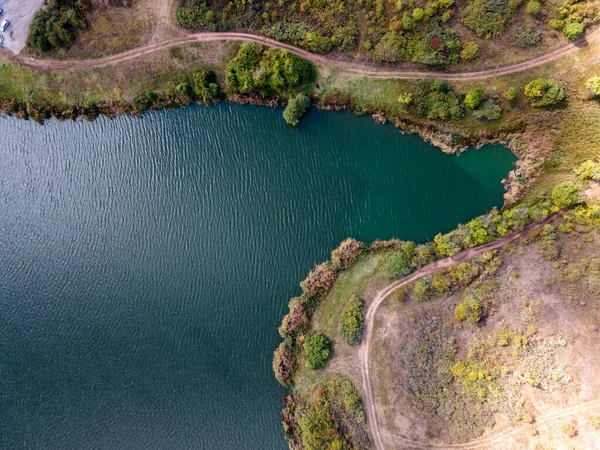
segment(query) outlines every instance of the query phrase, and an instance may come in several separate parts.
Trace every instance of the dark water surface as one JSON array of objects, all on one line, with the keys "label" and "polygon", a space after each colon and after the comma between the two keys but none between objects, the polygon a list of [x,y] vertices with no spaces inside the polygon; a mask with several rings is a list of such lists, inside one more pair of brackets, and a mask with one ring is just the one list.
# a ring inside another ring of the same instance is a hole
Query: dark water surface
[{"label": "dark water surface", "polygon": [[79,123],[50,121],[44,126],[13,119],[0,119],[0,449],[285,449],[279,414],[283,392],[271,374],[271,355],[279,340],[276,330],[289,298],[299,292],[298,282],[347,235],[366,241],[394,236],[423,241],[503,202],[501,182],[516,161],[506,148],[490,146],[458,156],[445,155],[414,136],[401,136],[394,128],[343,113],[311,112],[298,131],[286,128],[278,110],[224,104],[210,109],[200,107],[150,113],[142,119],[126,118]]}]

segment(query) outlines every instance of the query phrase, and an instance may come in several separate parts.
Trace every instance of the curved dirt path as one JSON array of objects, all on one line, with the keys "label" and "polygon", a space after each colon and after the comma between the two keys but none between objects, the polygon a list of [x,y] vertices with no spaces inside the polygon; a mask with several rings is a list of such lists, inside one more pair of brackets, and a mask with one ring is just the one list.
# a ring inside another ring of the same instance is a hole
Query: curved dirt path
[{"label": "curved dirt path", "polygon": [[[465,250],[453,256],[442,259],[427,265],[407,276],[392,283],[380,290],[369,304],[365,313],[365,321],[363,338],[359,351],[360,368],[362,377],[365,407],[372,439],[376,450],[385,450],[381,438],[373,396],[370,372],[371,367],[369,359],[374,318],[379,307],[386,298],[396,290],[419,279],[432,274],[441,269],[448,268],[477,256],[486,251],[497,249],[517,240],[535,229],[539,228],[548,223],[558,216],[564,214],[565,209],[552,214],[540,222],[531,223],[519,231],[487,244]],[[491,437],[462,444],[432,444],[414,441],[394,435],[395,440],[411,448],[447,448],[466,449],[479,448],[483,446],[488,446],[496,440],[517,432],[517,430],[511,430],[510,432],[498,434]],[[593,404],[600,405],[599,400]]]},{"label": "curved dirt path", "polygon": [[472,72],[416,71],[387,69],[351,61],[337,59],[333,56],[316,54],[288,44],[282,43],[272,39],[247,33],[229,32],[202,32],[147,45],[121,53],[91,60],[69,60],[65,61],[49,60],[42,60],[13,54],[2,47],[1,52],[9,59],[26,67],[64,71],[81,71],[109,66],[136,59],[155,52],[178,45],[201,42],[222,41],[247,41],[285,50],[318,64],[336,68],[346,72],[364,77],[379,79],[413,79],[436,78],[448,80],[467,80],[482,79],[519,72],[536,67],[555,60],[573,52],[594,42],[600,42],[600,27],[586,36],[546,54],[526,61],[502,67]]}]

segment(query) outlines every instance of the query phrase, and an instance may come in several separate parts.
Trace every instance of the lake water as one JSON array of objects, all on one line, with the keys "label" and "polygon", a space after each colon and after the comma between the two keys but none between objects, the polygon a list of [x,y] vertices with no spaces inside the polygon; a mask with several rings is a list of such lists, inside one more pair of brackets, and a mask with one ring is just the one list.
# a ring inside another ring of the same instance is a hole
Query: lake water
[{"label": "lake water", "polygon": [[271,373],[271,355],[279,340],[277,329],[290,297],[299,293],[298,282],[344,238],[351,236],[364,241],[394,237],[424,241],[502,203],[502,180],[516,161],[507,148],[490,146],[458,156],[446,155],[414,136],[403,136],[390,125],[377,125],[368,118],[341,113],[311,111],[297,131],[284,126],[280,110],[225,104],[210,108],[198,107],[148,113],[142,118],[99,119],[93,123],[48,121],[44,126],[14,119],[0,119],[0,449],[286,449],[279,417],[283,392]]}]

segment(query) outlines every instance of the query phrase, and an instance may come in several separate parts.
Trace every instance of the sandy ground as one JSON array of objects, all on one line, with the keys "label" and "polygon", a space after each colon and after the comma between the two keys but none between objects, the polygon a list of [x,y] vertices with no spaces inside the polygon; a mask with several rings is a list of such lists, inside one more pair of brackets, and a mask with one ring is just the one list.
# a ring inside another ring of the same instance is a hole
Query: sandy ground
[{"label": "sandy ground", "polygon": [[4,41],[3,45],[15,54],[19,54],[25,45],[29,30],[30,24],[36,11],[42,8],[44,0],[0,0],[0,6],[4,11],[0,19],[5,19],[10,21],[10,25],[4,33]]}]

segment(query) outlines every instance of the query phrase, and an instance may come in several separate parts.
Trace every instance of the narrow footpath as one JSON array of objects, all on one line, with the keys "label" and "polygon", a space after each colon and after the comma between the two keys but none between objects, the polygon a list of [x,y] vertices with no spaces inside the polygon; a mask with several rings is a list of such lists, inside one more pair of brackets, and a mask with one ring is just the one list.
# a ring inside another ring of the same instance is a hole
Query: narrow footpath
[{"label": "narrow footpath", "polygon": [[356,61],[337,58],[331,55],[318,54],[262,36],[247,33],[231,32],[202,32],[147,45],[124,52],[96,59],[70,60],[63,61],[40,59],[15,55],[4,48],[0,48],[0,52],[11,61],[27,67],[45,70],[66,71],[82,71],[105,67],[122,63],[142,57],[161,50],[176,46],[200,42],[223,41],[239,41],[252,42],[279,49],[286,50],[319,65],[333,68],[362,77],[378,79],[422,79],[471,80],[482,79],[524,71],[553,61],[587,46],[591,43],[600,43],[600,27],[580,39],[542,55],[529,60],[501,67],[472,72],[424,71],[400,70],[389,69]]}]

